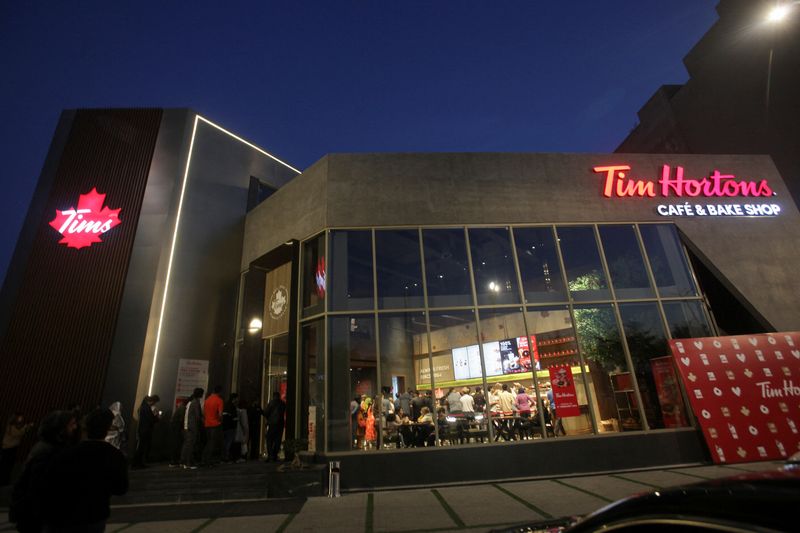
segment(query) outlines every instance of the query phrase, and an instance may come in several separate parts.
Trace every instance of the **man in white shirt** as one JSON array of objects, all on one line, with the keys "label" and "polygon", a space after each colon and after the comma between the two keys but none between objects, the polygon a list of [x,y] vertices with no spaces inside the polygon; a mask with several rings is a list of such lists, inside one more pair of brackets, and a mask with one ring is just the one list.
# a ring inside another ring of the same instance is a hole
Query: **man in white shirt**
[{"label": "man in white shirt", "polygon": [[469,387],[464,387],[462,390],[462,395],[460,399],[463,411],[468,418],[474,416],[474,400],[470,393]]}]

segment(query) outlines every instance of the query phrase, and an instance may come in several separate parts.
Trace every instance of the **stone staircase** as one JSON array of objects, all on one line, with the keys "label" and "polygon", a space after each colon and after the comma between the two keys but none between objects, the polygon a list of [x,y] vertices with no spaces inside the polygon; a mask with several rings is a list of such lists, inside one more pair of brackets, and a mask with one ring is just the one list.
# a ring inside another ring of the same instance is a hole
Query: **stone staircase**
[{"label": "stone staircase", "polygon": [[142,470],[131,470],[130,475],[130,488],[126,495],[112,498],[111,506],[148,504],[152,503],[173,504],[207,501],[255,500],[259,499],[315,496],[324,494],[325,470],[321,465],[311,465],[299,470],[279,471],[278,464],[251,461],[237,464],[223,464],[213,467],[186,470],[181,468],[170,468],[166,465],[154,465]]}]

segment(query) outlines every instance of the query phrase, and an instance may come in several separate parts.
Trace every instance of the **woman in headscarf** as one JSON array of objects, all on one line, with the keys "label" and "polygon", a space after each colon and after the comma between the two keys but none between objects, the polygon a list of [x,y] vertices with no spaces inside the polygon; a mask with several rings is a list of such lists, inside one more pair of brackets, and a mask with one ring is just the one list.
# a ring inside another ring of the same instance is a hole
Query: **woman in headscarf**
[{"label": "woman in headscarf", "polygon": [[121,402],[118,401],[113,403],[109,406],[110,411],[115,415],[111,426],[104,440],[116,448],[125,453],[124,445],[127,441],[126,426],[124,419],[121,412]]}]

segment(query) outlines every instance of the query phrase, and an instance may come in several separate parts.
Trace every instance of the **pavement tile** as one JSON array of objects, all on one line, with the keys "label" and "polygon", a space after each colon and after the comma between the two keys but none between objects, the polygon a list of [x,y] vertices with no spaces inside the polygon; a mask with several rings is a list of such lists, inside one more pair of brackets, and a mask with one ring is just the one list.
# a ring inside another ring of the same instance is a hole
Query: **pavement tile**
[{"label": "pavement tile", "polygon": [[584,493],[580,491],[549,480],[518,482],[500,484],[502,487],[556,518],[562,516],[583,515],[603,507],[607,502],[599,498]]},{"label": "pavement tile", "polygon": [[784,463],[780,461],[761,461],[763,462],[746,463],[730,465],[726,468],[730,470],[745,470],[758,472],[760,471],[775,470],[783,466]]},{"label": "pavement tile", "polygon": [[561,480],[562,482],[579,488],[612,501],[627,497],[631,495],[653,490],[645,486],[631,481],[606,475],[595,475],[597,476],[575,477],[565,478]]},{"label": "pavement tile", "polygon": [[446,501],[467,526],[513,522],[520,522],[540,520],[544,517],[490,485],[475,485],[470,486],[442,488],[438,489]]},{"label": "pavement tile", "polygon": [[288,515],[265,515],[261,516],[226,517],[217,519],[201,530],[204,533],[247,533],[252,532],[265,533],[277,530],[286,519]]},{"label": "pavement tile", "polygon": [[409,490],[378,492],[374,493],[373,522],[373,531],[392,531],[415,530],[431,528],[444,528],[457,526],[436,497],[430,490]]},{"label": "pavement tile", "polygon": [[137,523],[124,530],[125,533],[162,533],[166,532],[173,533],[188,533],[198,528],[210,519],[191,519],[189,520],[180,520],[156,522],[143,522]]},{"label": "pavement tile", "polygon": [[106,533],[114,533],[119,530],[127,527],[130,524],[124,523],[114,523],[112,524],[107,524],[106,527]]},{"label": "pavement tile", "polygon": [[[700,481],[700,479],[674,471],[669,471],[655,470],[653,471],[631,472],[620,473],[619,476],[628,479],[641,482],[649,485],[653,485],[652,489],[661,488],[665,488],[673,486],[689,484]],[[647,486],[643,485],[643,489],[647,491]]]},{"label": "pavement tile", "polygon": [[294,518],[285,531],[289,533],[303,531],[364,531],[366,513],[367,493],[346,494],[339,498],[314,497],[307,500],[301,512]]},{"label": "pavement tile", "polygon": [[710,479],[714,479],[736,475],[736,471],[716,465],[712,465],[710,466],[688,467],[687,468],[671,469],[675,472],[684,473]]}]

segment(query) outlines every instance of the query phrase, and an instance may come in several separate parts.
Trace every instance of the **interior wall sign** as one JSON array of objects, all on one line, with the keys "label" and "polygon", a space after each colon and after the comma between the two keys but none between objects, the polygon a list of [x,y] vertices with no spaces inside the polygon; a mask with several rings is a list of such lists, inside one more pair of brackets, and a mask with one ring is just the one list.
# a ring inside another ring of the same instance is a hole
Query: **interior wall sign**
[{"label": "interior wall sign", "polygon": [[64,210],[56,210],[56,217],[48,224],[64,237],[58,242],[70,248],[80,249],[102,241],[100,236],[110,230],[121,222],[119,215],[121,209],[112,209],[103,205],[106,195],[98,193],[95,187],[90,192],[80,195],[77,206]]},{"label": "interior wall sign", "polygon": [[[660,179],[628,176],[631,165],[594,166],[592,171],[605,175],[602,191],[603,196],[607,198],[635,198],[675,197],[687,199],[683,204],[660,204],[655,208],[658,214],[664,216],[777,216],[781,210],[780,205],[766,202],[738,203],[710,203],[708,199],[751,198],[770,198],[776,195],[766,180],[738,180],[734,174],[723,174],[718,170],[714,170],[709,176],[698,179],[685,177],[683,166],[676,166],[674,172],[670,165],[663,164]],[[705,203],[693,203],[690,199],[705,198]]]}]

